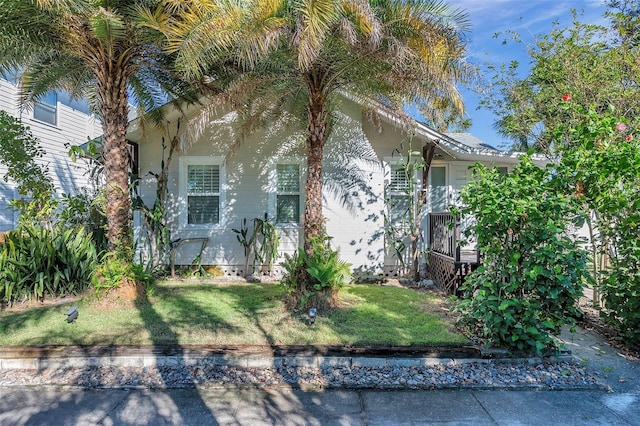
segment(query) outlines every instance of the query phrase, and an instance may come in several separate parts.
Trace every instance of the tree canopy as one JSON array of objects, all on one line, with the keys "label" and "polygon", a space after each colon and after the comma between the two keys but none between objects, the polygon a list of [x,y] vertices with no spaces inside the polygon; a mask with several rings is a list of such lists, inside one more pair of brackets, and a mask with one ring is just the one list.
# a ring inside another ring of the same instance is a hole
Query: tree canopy
[{"label": "tree canopy", "polygon": [[102,121],[107,204],[108,237],[111,250],[131,248],[129,178],[129,154],[126,138],[130,101],[135,102],[142,110],[161,112],[159,106],[167,101],[166,92],[186,95],[190,87],[176,82],[171,73],[170,58],[162,53],[158,41],[162,39],[161,34],[141,24],[144,10],[157,10],[159,2],[151,0],[122,1],[110,0],[94,1],[84,0],[0,0],[0,73],[18,73],[21,86],[20,104],[27,106],[51,91],[66,91],[74,98],[87,98]]},{"label": "tree canopy", "polygon": [[[637,1],[612,1],[606,16],[612,21],[610,26],[580,22],[580,14],[572,10],[573,22],[568,28],[562,28],[556,23],[550,33],[538,36],[535,42],[528,50],[531,61],[530,71],[524,78],[518,77],[521,64],[516,61],[498,66],[490,66],[491,77],[489,94],[482,103],[500,118],[494,125],[498,132],[513,141],[513,148],[523,150],[532,148],[540,152],[548,152],[553,148],[551,134],[553,130],[568,123],[574,123],[578,116],[560,107],[564,95],[570,95],[573,102],[581,105],[586,109],[604,112],[613,107],[618,115],[625,117],[634,117],[640,113],[640,98],[639,73],[640,49],[631,30],[637,21]],[[514,33],[515,40],[520,38]]]}]

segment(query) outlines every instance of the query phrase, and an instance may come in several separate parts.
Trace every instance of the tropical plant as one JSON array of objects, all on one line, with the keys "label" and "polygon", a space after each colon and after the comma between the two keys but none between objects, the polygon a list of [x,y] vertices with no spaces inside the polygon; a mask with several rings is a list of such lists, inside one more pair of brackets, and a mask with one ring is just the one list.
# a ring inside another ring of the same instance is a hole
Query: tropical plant
[{"label": "tropical plant", "polygon": [[301,309],[314,307],[320,312],[326,311],[333,306],[335,298],[340,288],[351,278],[350,265],[339,258],[339,252],[330,248],[330,237],[314,237],[311,239],[312,249],[309,255],[304,249],[300,249],[292,255],[285,254],[285,261],[281,264],[287,273],[280,282],[290,296],[290,302],[293,307]]},{"label": "tropical plant", "polygon": [[[253,218],[253,228],[250,234],[246,217],[242,220],[240,229],[232,229],[243,248],[245,257],[244,275],[245,279],[250,273],[255,273],[256,262],[257,263],[267,267],[270,273],[272,270],[273,264],[278,255],[279,239],[276,226],[268,219],[268,216],[266,212],[263,218]],[[249,263],[253,264],[249,272]]]},{"label": "tropical plant", "polygon": [[6,167],[7,171],[3,178],[6,181],[10,180],[16,183],[18,192],[26,199],[11,200],[11,206],[20,211],[20,222],[46,225],[51,226],[51,216],[57,205],[57,201],[53,198],[55,190],[49,175],[48,167],[39,162],[45,154],[39,143],[38,139],[34,137],[28,127],[23,126],[19,119],[13,117],[4,111],[0,111],[0,163]]},{"label": "tropical plant", "polygon": [[139,291],[144,289],[146,295],[153,291],[153,287],[156,277],[153,272],[144,267],[144,265],[123,259],[113,253],[106,253],[97,267],[91,277],[91,284],[95,291],[98,297],[108,294],[110,290],[118,288],[124,288],[135,293],[134,296],[137,296]]},{"label": "tropical plant", "polygon": [[594,304],[598,307],[604,302],[603,317],[618,329],[620,339],[631,345],[637,345],[640,340],[640,320],[637,313],[640,282],[637,272],[640,253],[638,246],[638,194],[640,167],[638,140],[635,134],[640,107],[638,64],[640,57],[638,28],[640,5],[636,0],[626,1],[610,0],[605,15],[610,21],[610,26],[580,23],[574,13],[574,23],[568,28],[555,27],[550,34],[541,36],[529,50],[532,61],[531,72],[524,78],[518,78],[517,63],[496,70],[493,83],[498,90],[486,103],[501,117],[497,125],[499,130],[516,141],[515,147],[524,148],[531,147],[548,152],[560,160],[556,180],[564,185],[564,192],[581,202],[590,235],[592,276],[594,284]]},{"label": "tropical plant", "polygon": [[[420,212],[425,202],[425,192],[417,188],[416,174],[423,171],[429,167],[420,151],[413,151],[411,138],[406,147],[402,146],[398,149],[394,149],[392,156],[397,159],[392,166],[391,172],[385,190],[385,232],[388,240],[394,251],[394,255],[401,265],[403,271],[407,272],[410,266],[414,281],[420,281],[420,266],[425,257],[422,249],[423,237]],[[409,253],[407,257],[407,243],[408,242]]]},{"label": "tropical plant", "polygon": [[640,346],[640,318],[638,314],[640,287],[640,244],[638,238],[640,233],[640,142],[637,137],[638,120],[631,123],[616,114],[618,110],[612,109],[601,114],[594,109],[585,110],[579,103],[565,101],[562,107],[581,117],[577,125],[556,128],[555,136],[558,141],[566,145],[558,170],[558,175],[566,183],[565,192],[572,195],[582,203],[588,221],[592,251],[592,275],[596,284],[595,301],[599,303],[600,293],[605,306],[600,315],[618,330],[618,338],[629,346]]},{"label": "tropical plant", "polygon": [[61,296],[78,293],[86,288],[97,262],[97,254],[90,235],[81,227],[69,229],[63,226],[55,226],[51,228],[26,224],[17,229],[6,234],[4,243],[0,248],[0,302],[10,304],[17,300],[34,298],[40,300],[47,296]]},{"label": "tropical plant", "polygon": [[59,209],[55,214],[55,220],[63,226],[69,228],[73,228],[82,226],[91,234],[96,250],[100,255],[108,251],[108,243],[106,239],[106,229],[105,202],[104,191],[99,191],[95,193],[83,188],[75,195],[63,194],[59,204]]},{"label": "tropical plant", "polygon": [[473,180],[462,189],[461,196],[464,205],[457,213],[474,217],[473,223],[466,231],[467,235],[473,235],[484,258],[482,266],[468,276],[462,287],[463,296],[456,308],[461,313],[460,324],[490,344],[518,352],[544,354],[556,348],[555,338],[563,325],[575,323],[575,318],[580,315],[577,305],[587,275],[585,254],[570,231],[578,209],[573,198],[563,194],[562,187],[558,185],[551,170],[539,167],[527,156],[506,176],[499,173],[497,169],[478,164],[473,167]]},{"label": "tropical plant", "polygon": [[[151,269],[158,268],[166,258],[171,250],[171,234],[169,226],[167,224],[167,199],[169,192],[168,188],[169,176],[169,171],[174,152],[178,147],[179,139],[178,134],[181,122],[179,119],[174,134],[171,138],[168,127],[165,131],[170,141],[168,145],[164,136],[161,139],[161,154],[160,171],[156,173],[148,172],[156,180],[156,196],[151,207],[147,205],[137,191],[138,187],[137,182],[135,188],[135,197],[133,200],[133,209],[141,212],[143,228],[146,232],[146,241],[149,252],[149,265]],[[168,148],[168,153],[165,159],[165,152]]]},{"label": "tropical plant", "polygon": [[337,1],[302,1],[284,0],[271,2],[257,0],[247,3],[203,1],[169,2],[181,10],[181,18],[174,21],[156,22],[158,28],[168,36],[168,52],[177,54],[177,62],[188,78],[199,79],[205,76],[216,81],[227,77],[233,65],[239,65],[246,73],[221,97],[213,99],[212,106],[228,101],[254,127],[283,116],[304,124],[306,131],[307,176],[303,226],[305,252],[308,257],[313,256],[311,240],[324,237],[324,220],[322,212],[324,148],[335,118],[334,112],[345,94],[369,104],[378,100],[382,109],[392,109],[401,115],[406,103],[419,105],[435,122],[440,117],[438,105],[447,105],[447,112],[462,113],[462,103],[456,85],[470,75],[471,69],[464,61],[465,43],[462,33],[467,27],[466,13],[449,8],[444,2],[431,0]]},{"label": "tropical plant", "polygon": [[134,101],[145,111],[154,111],[159,115],[162,110],[156,107],[166,102],[165,93],[186,93],[186,86],[176,83],[169,71],[169,59],[161,54],[157,43],[159,34],[147,27],[139,25],[144,5],[153,9],[158,2],[151,0],[110,0],[92,1],[86,0],[68,1],[46,0],[0,0],[0,72],[18,73],[21,81],[21,103],[27,106],[48,92],[62,90],[69,92],[72,98],[88,98],[102,122],[104,159],[106,182],[106,213],[108,224],[107,234],[110,250],[130,251],[131,247],[129,177],[129,154],[126,137],[129,115],[129,102]]}]

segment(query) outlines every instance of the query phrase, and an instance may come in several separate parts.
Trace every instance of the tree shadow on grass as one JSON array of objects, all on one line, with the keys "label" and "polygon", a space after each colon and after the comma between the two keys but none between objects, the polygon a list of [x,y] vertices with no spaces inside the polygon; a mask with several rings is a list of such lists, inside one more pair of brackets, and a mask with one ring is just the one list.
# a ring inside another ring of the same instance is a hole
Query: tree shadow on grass
[{"label": "tree shadow on grass", "polygon": [[274,292],[270,293],[265,297],[242,297],[248,293],[246,289],[259,288],[261,291],[267,289],[268,286],[274,286],[274,284],[243,284],[230,286],[220,287],[216,290],[230,297],[234,300],[234,306],[237,310],[241,314],[252,323],[262,336],[269,346],[273,349],[275,348],[275,341],[273,336],[270,331],[265,328],[261,320],[263,316],[262,311],[274,305],[272,300],[277,297],[281,297]]},{"label": "tree shadow on grass", "polygon": [[60,309],[52,306],[43,306],[41,307],[34,307],[23,311],[7,312],[3,312],[1,317],[3,321],[0,321],[0,334],[6,335],[17,332],[25,328],[29,323],[36,323],[41,321],[50,314],[53,309]]},{"label": "tree shadow on grass", "polygon": [[[171,365],[162,365],[157,361],[161,360],[156,358],[157,369],[165,386],[175,386],[195,388],[197,384],[190,372],[190,363],[185,354],[184,348],[180,343],[178,334],[173,330],[172,324],[168,323],[154,308],[144,291],[139,291],[133,303],[138,310],[152,341],[152,353],[156,355],[170,355],[172,359]],[[196,389],[193,394],[192,402],[188,408],[181,406],[179,401],[172,401],[177,413],[172,410],[170,422],[175,423],[176,415],[178,421],[184,423],[188,422],[190,414],[193,410],[194,405],[206,413],[206,424],[217,425],[214,414],[210,411]],[[151,404],[158,414],[165,408],[166,398],[171,398],[169,393],[163,392],[162,398],[148,396],[143,400],[133,401],[136,406]],[[196,306],[187,306],[182,304],[181,314],[191,314],[186,318],[192,320],[191,315],[201,315]],[[143,397],[141,395],[137,395],[138,400]]]},{"label": "tree shadow on grass", "polygon": [[238,327],[224,320],[218,315],[197,302],[177,293],[164,296],[171,298],[171,305],[173,309],[163,317],[146,297],[140,296],[135,300],[135,305],[142,319],[154,345],[175,345],[180,348],[181,342],[180,333],[197,332],[202,329],[210,330],[212,329],[224,331],[230,333],[237,333],[242,332]]},{"label": "tree shadow on grass", "polygon": [[420,294],[411,289],[366,284],[354,286],[350,291],[350,295],[358,299],[347,306],[336,309],[326,320],[333,330],[352,345],[403,346],[450,346],[455,347],[468,344],[468,340],[457,331],[453,320],[443,313],[442,303]]}]

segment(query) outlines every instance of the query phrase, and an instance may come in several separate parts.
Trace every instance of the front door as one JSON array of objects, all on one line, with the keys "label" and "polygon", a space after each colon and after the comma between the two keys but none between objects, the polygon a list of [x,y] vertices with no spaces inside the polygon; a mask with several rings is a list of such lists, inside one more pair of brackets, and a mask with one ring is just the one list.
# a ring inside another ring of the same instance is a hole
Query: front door
[{"label": "front door", "polygon": [[431,165],[429,172],[428,201],[429,212],[443,212],[447,211],[449,206],[447,178],[447,166],[435,166]]}]

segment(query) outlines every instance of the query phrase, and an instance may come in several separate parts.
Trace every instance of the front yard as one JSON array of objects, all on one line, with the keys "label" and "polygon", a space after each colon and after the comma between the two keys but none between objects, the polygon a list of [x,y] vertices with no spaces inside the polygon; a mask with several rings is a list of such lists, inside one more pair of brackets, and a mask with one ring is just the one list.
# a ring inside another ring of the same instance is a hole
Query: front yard
[{"label": "front yard", "polygon": [[[58,303],[32,304],[28,307],[17,305],[0,313],[0,345],[31,345],[188,344],[341,345],[461,345],[470,342],[454,329],[454,321],[443,304],[443,296],[400,287],[358,284],[346,286],[340,295],[340,307],[327,316],[318,318],[315,324],[309,325],[305,314],[290,314],[283,307],[283,288],[273,284],[220,283],[204,281],[165,281],[157,284],[148,298],[139,296],[133,300],[108,304],[88,294],[77,300],[62,301]],[[64,313],[72,306],[79,306],[79,317],[75,323],[68,324]]]}]

